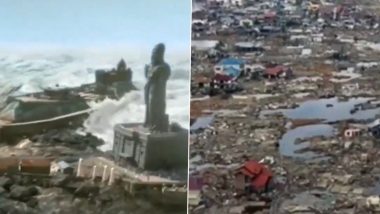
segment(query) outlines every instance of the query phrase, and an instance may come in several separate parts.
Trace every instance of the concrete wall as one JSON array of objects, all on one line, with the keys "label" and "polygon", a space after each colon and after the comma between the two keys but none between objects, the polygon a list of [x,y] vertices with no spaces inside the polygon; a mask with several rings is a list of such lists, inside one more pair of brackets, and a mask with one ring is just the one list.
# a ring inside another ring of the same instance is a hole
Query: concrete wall
[{"label": "concrete wall", "polygon": [[188,159],[188,135],[187,131],[185,132],[177,132],[179,133],[171,132],[163,134],[153,134],[149,136],[147,145],[146,158],[145,164],[147,168],[154,169],[160,169],[180,168],[187,167]]},{"label": "concrete wall", "polygon": [[[115,133],[113,153],[116,160],[125,159],[131,160],[135,162],[139,168],[152,170],[182,168],[187,168],[188,158],[188,131],[186,130],[179,132],[155,133],[149,133],[146,129],[141,128],[141,124],[129,124],[127,125],[119,124],[115,126]],[[128,151],[122,151],[122,147],[123,143]],[[134,144],[130,144],[132,140]]]},{"label": "concrete wall", "polygon": [[22,102],[20,101],[18,106],[15,110],[15,122],[24,122],[47,119],[75,112],[83,110],[90,108],[83,99],[74,99],[72,100],[68,100],[49,102],[38,102],[40,101],[32,102],[34,101]]},{"label": "concrete wall", "polygon": [[115,127],[114,137],[113,152],[117,157],[129,158],[133,158],[134,154],[134,149],[135,145],[132,136],[129,135],[124,133],[121,129],[121,127]]},{"label": "concrete wall", "polygon": [[76,114],[60,117],[55,118],[47,120],[43,120],[25,123],[18,123],[6,125],[0,127],[0,142],[5,142],[14,140],[14,139],[37,134],[41,133],[46,130],[53,129],[68,127],[71,125],[75,126],[83,123],[84,119],[88,117],[88,112],[84,111]]}]

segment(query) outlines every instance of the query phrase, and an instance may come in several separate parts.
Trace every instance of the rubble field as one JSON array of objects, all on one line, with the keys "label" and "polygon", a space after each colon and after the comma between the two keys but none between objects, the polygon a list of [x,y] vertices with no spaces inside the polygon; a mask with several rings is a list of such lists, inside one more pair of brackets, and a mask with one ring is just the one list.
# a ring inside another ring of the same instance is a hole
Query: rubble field
[{"label": "rubble field", "polygon": [[378,157],[380,153],[380,54],[379,1],[307,1],[303,0],[285,1],[200,1],[193,1],[192,83],[190,156],[189,213],[268,213],[275,214],[298,213],[336,213],[343,214],[380,213],[380,165]]}]

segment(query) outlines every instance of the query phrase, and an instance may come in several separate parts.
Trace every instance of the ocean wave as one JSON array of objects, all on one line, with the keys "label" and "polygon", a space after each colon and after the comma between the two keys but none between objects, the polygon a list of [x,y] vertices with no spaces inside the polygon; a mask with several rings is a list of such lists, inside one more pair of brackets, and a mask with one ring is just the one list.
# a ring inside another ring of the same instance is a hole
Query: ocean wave
[{"label": "ocean wave", "polygon": [[[2,100],[4,102],[7,96],[38,92],[50,87],[75,87],[84,84],[95,82],[94,70],[98,69],[111,68],[115,66],[121,57],[117,56],[103,55],[97,55],[73,56],[66,54],[59,54],[55,56],[32,55],[30,56],[0,56],[0,108]],[[149,63],[149,57],[144,58],[140,56],[131,60],[125,59],[128,66],[132,68],[133,74],[133,82],[139,90],[126,94],[122,99],[118,100],[107,99],[98,103],[90,103],[96,109],[84,123],[85,131],[89,132],[98,137],[102,138],[106,143],[102,148],[104,150],[112,149],[113,135],[113,127],[118,123],[143,122],[144,118],[145,108],[142,89],[145,83],[144,70],[145,63]],[[167,111],[170,116],[171,122],[176,122],[187,128],[189,123],[189,113],[190,85],[189,81],[190,63],[187,58],[169,58],[168,62],[172,67],[172,74],[167,86]]]},{"label": "ocean wave", "polygon": [[[145,104],[142,90],[139,90],[128,93],[119,100],[115,100],[107,98],[106,100],[96,103],[92,103],[90,104],[95,110],[84,123],[85,131],[91,133],[105,141],[105,144],[99,149],[104,150],[108,150],[112,149],[113,141],[113,127],[119,123],[141,123],[144,121],[145,111]],[[190,109],[189,94],[188,80],[171,80],[168,82],[167,103],[167,112],[169,115],[171,122],[177,122],[183,127],[188,128],[189,124],[189,113]]]}]

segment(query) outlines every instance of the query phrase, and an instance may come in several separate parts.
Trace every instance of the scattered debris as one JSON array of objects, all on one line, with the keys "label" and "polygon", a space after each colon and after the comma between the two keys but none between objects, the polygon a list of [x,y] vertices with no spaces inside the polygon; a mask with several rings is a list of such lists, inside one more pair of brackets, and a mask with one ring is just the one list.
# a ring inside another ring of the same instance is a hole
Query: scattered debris
[{"label": "scattered debris", "polygon": [[[329,1],[215,1],[195,0],[197,10],[193,15],[202,21],[202,28],[193,23],[192,39],[194,44],[214,41],[208,50],[192,49],[192,89],[191,113],[193,118],[202,117],[206,112],[213,115],[213,120],[207,120],[207,128],[196,130],[190,139],[190,155],[195,160],[190,163],[190,174],[209,178],[213,182],[203,184],[200,198],[205,200],[201,206],[190,204],[190,213],[370,213],[379,210],[379,162],[376,158],[380,153],[377,143],[380,137],[379,112],[380,84],[378,56],[379,46],[377,35],[379,28],[379,2]],[[209,90],[214,86],[210,82],[216,75],[224,75],[217,78],[219,86],[225,83],[239,85],[241,90],[222,92]],[[252,189],[265,186],[268,176],[272,181],[264,191],[237,191],[237,187]],[[239,168],[250,160],[259,160],[252,171]],[[272,173],[260,179],[259,185],[255,181],[264,165]],[[197,84],[207,79],[207,84]],[[210,95],[205,99],[194,99]]]}]

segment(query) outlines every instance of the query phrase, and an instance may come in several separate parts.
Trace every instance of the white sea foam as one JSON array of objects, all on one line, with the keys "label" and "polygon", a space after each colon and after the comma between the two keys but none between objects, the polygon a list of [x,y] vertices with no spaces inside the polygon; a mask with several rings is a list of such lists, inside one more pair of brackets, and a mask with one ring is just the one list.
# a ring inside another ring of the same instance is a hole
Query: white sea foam
[{"label": "white sea foam", "polygon": [[[100,148],[106,150],[112,148],[113,138],[113,126],[118,123],[141,122],[144,120],[144,115],[145,109],[142,90],[145,80],[143,73],[143,69],[146,63],[150,62],[149,52],[133,54],[123,51],[103,51],[93,51],[63,52],[58,51],[46,53],[37,53],[31,52],[19,54],[9,53],[0,53],[0,92],[3,91],[0,95],[0,102],[5,99],[5,96],[11,94],[20,94],[40,91],[44,88],[51,87],[73,87],[86,83],[91,83],[95,81],[94,70],[101,68],[110,68],[115,66],[122,56],[133,71],[133,82],[140,90],[126,94],[122,99],[118,100],[107,99],[99,103],[90,103],[96,109],[85,122],[84,126],[87,131],[105,140],[106,144]],[[167,87],[167,112],[170,116],[171,122],[177,122],[188,129],[189,121],[189,101],[190,97],[189,84],[189,68],[190,64],[188,54],[184,52],[183,54],[173,53],[169,53],[167,59],[172,68],[172,74]],[[9,88],[20,86],[16,93]]]}]

